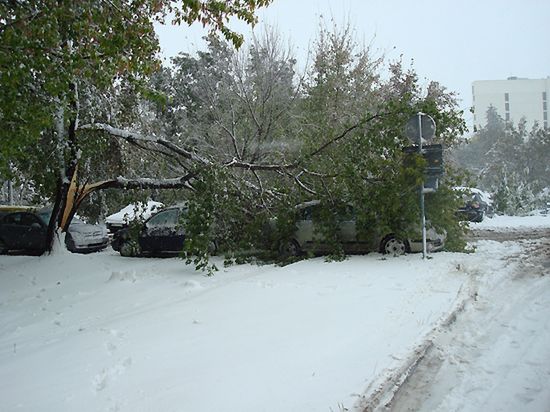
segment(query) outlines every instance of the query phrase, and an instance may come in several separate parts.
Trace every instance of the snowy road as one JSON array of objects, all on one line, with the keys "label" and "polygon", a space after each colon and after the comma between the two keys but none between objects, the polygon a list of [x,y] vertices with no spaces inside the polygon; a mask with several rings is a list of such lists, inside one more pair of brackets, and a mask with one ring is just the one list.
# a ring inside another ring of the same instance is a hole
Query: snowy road
[{"label": "snowy road", "polygon": [[535,240],[521,240],[524,250],[508,257],[510,264],[517,263],[516,269],[496,282],[480,277],[477,299],[469,303],[453,324],[439,330],[433,339],[433,345],[402,387],[390,405],[383,409],[392,411],[550,411],[550,237]]}]

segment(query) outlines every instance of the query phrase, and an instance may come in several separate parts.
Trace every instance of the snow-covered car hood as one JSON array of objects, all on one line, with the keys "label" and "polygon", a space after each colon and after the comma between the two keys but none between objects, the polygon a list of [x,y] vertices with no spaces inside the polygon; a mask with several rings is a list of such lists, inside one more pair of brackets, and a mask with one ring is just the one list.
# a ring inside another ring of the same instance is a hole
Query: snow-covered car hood
[{"label": "snow-covered car hood", "polygon": [[69,233],[74,234],[87,235],[97,237],[107,237],[108,232],[106,227],[104,225],[96,224],[88,224],[78,219],[73,219],[69,227]]}]

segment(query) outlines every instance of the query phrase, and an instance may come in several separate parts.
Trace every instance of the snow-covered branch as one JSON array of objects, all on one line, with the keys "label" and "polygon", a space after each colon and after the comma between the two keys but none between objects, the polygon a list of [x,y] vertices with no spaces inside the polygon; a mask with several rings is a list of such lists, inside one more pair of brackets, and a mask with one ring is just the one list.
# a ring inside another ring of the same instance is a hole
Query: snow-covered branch
[{"label": "snow-covered branch", "polygon": [[192,161],[206,165],[210,165],[212,163],[207,159],[198,155],[197,154],[163,138],[154,136],[146,136],[101,123],[94,123],[81,126],[80,129],[89,130],[102,130],[115,137],[120,138],[130,143],[141,142],[147,142],[160,145],[181,156]]},{"label": "snow-covered branch", "polygon": [[120,176],[115,179],[106,180],[93,184],[93,191],[98,190],[111,188],[128,189],[170,189],[185,188],[193,190],[190,180],[194,178],[194,174],[190,174],[177,178],[157,179],[159,178],[140,178],[130,179]]}]

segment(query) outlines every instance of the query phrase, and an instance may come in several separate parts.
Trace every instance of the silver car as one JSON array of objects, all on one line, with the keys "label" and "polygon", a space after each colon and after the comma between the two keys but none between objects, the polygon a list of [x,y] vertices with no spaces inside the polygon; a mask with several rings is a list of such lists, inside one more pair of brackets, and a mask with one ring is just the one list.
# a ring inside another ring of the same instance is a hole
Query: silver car
[{"label": "silver car", "polygon": [[[338,237],[346,253],[365,253],[373,251],[397,256],[410,252],[422,252],[422,236],[419,230],[419,237],[403,239],[392,233],[379,234],[367,239],[363,239],[358,236],[354,211],[349,205],[340,217]],[[280,249],[281,254],[288,256],[295,256],[304,252],[319,253],[325,253],[330,251],[330,246],[318,229],[313,219],[316,210],[319,206],[320,201],[311,201],[296,206],[299,217],[296,223],[296,229],[292,237],[283,242]],[[427,228],[427,249],[429,253],[441,250],[444,246],[446,235],[438,233],[432,228]]]},{"label": "silver car", "polygon": [[[78,253],[86,253],[98,251],[106,248],[109,244],[109,238],[107,229],[105,225],[95,224],[90,224],[86,223],[77,217],[73,217],[65,238],[65,242],[68,250]],[[51,210],[45,209],[38,212],[38,214],[47,226],[51,214]]]}]

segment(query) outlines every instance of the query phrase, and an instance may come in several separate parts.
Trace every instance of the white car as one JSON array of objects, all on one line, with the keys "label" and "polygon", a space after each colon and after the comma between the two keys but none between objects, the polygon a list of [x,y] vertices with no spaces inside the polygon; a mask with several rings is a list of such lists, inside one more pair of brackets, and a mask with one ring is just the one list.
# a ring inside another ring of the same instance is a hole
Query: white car
[{"label": "white car", "polygon": [[[6,209],[0,213],[0,254],[15,251],[33,254],[42,254],[47,248],[47,230],[51,213],[51,209],[36,210],[32,208],[22,208],[6,213]],[[108,246],[109,240],[106,226],[88,224],[74,217],[65,236],[66,248],[72,252],[85,253],[98,251]]]},{"label": "white car", "polygon": [[[107,228],[101,224],[89,224],[83,221],[75,215],[71,221],[65,239],[66,246],[69,251],[77,253],[84,253],[95,252],[106,248],[109,244],[109,238]],[[37,212],[37,214],[43,221],[47,225],[49,221],[51,213],[51,209],[44,209]]]}]

